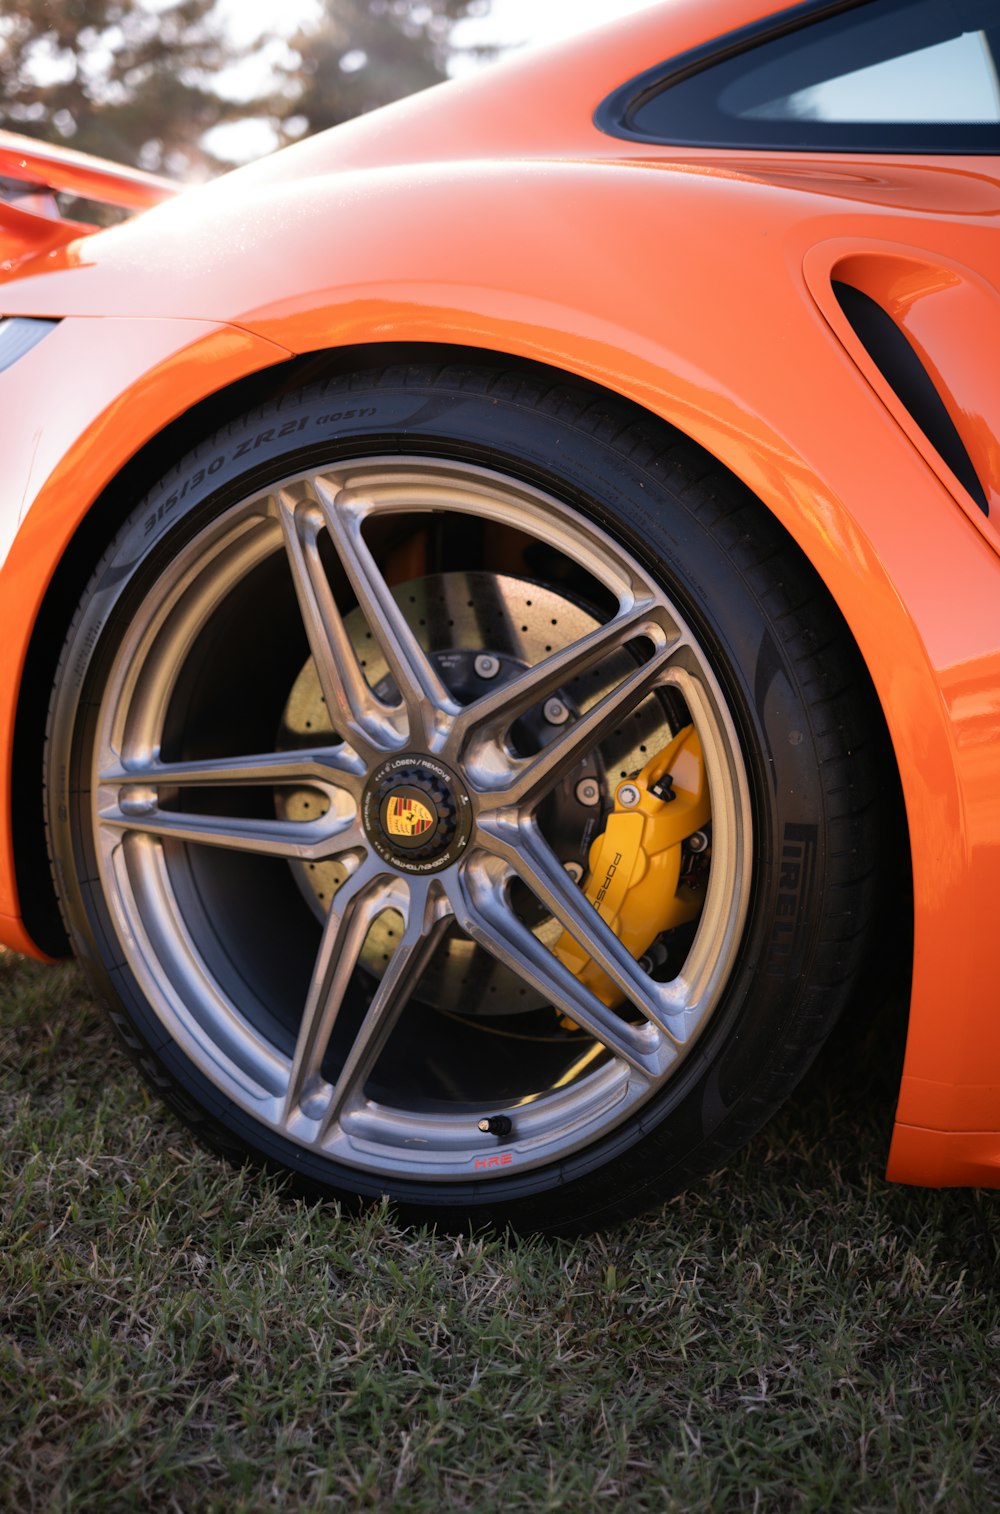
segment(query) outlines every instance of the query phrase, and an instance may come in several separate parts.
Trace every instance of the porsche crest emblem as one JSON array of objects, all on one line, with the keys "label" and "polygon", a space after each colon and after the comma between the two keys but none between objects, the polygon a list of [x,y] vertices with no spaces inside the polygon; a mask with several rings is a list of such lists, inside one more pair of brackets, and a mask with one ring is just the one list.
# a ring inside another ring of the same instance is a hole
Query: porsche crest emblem
[{"label": "porsche crest emblem", "polygon": [[432,829],[435,823],[435,817],[432,811],[420,800],[410,795],[401,795],[390,800],[387,807],[385,819],[386,827],[390,835],[411,838],[420,836]]}]

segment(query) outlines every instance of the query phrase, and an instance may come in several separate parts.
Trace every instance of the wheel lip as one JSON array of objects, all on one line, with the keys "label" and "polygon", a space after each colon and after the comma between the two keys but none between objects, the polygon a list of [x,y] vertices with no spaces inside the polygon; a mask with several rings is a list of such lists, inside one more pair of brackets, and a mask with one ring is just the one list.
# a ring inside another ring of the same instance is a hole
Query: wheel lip
[{"label": "wheel lip", "polygon": [[[388,1122],[384,1109],[368,1101],[360,1119],[348,1120],[338,1138],[316,1147],[314,1124],[301,1113],[291,1121],[280,1116],[281,1058],[231,1005],[222,1014],[227,1023],[242,1022],[243,1050],[252,1045],[261,1077],[256,1084],[247,1080],[226,1052],[225,1037],[207,1047],[188,1008],[168,976],[151,971],[159,951],[129,903],[132,886],[121,873],[121,849],[96,845],[99,874],[123,955],[161,1024],[205,1078],[272,1132],[340,1164],[379,1176],[440,1182],[524,1172],[559,1161],[611,1134],[634,1112],[664,1088],[714,1016],[737,955],[748,915],[752,867],[752,812],[746,766],[733,717],[702,640],[695,637],[673,598],[656,589],[697,652],[700,687],[682,672],[669,680],[682,689],[700,734],[715,725],[723,741],[704,741],[713,817],[730,812],[731,824],[719,827],[723,861],[714,860],[706,901],[688,961],[695,957],[701,969],[691,987],[694,1004],[684,1039],[657,1080],[641,1088],[615,1060],[587,1076],[579,1086],[593,1113],[574,1121],[570,1092],[544,1092],[520,1108],[518,1138],[502,1150],[511,1162],[484,1166],[484,1159],[497,1155],[474,1129],[419,1115],[425,1131],[441,1137],[438,1150],[406,1145],[412,1111],[395,1111]],[[606,552],[608,561],[629,563],[631,573],[650,582],[652,576],[631,551],[585,515],[548,492],[493,469],[424,454],[342,458],[329,467],[289,473],[232,505],[187,540],[176,563],[196,564],[205,541],[218,546],[223,521],[231,517],[242,531],[246,514],[255,501],[309,477],[357,470],[369,479],[375,470],[388,471],[398,482],[412,484],[411,472],[483,488],[488,505],[469,512],[510,523],[510,502],[526,502],[540,529],[555,514],[561,525],[583,525],[590,549]],[[122,664],[139,655],[145,637],[158,623],[156,615],[131,627],[120,645],[106,688],[112,691]],[[97,839],[101,832],[96,776],[107,751],[105,699],[102,703],[94,754],[91,819]],[[171,893],[160,847],[160,865],[147,874],[167,899]],[[712,928],[723,932],[719,950],[698,955],[696,947]],[[548,1136],[536,1112],[543,1103],[557,1130]],[[732,881],[731,898],[718,881],[723,873]],[[195,943],[186,941],[182,949],[197,954]],[[161,710],[168,692],[158,690]],[[691,702],[700,707],[700,724]]]}]

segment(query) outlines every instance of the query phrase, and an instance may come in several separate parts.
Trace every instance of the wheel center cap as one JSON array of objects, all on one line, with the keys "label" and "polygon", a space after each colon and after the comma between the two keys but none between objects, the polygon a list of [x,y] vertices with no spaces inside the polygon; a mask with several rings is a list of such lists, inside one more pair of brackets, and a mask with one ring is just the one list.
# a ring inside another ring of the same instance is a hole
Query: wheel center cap
[{"label": "wheel center cap", "polygon": [[468,792],[454,773],[434,758],[410,753],[393,757],[375,767],[362,795],[362,821],[369,841],[381,859],[406,872],[417,873],[435,872],[453,863],[467,846],[472,827],[472,807]]}]

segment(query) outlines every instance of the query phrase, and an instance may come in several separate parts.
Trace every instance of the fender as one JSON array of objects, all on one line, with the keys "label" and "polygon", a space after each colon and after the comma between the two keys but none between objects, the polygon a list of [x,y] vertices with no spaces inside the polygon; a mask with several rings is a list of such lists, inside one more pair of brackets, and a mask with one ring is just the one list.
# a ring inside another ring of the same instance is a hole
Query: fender
[{"label": "fender", "polygon": [[[102,321],[64,320],[43,340],[60,345],[59,389],[52,392],[50,363],[39,364],[34,350],[0,376],[0,409],[4,417],[4,472],[7,487],[0,508],[0,720],[0,943],[39,956],[20,918],[12,846],[11,763],[22,676],[33,629],[53,575],[80,524],[104,490],[140,448],[174,419],[214,392],[289,355],[265,341],[215,324],[157,320],[138,322],[108,318]],[[67,625],[74,606],[63,607]]]}]

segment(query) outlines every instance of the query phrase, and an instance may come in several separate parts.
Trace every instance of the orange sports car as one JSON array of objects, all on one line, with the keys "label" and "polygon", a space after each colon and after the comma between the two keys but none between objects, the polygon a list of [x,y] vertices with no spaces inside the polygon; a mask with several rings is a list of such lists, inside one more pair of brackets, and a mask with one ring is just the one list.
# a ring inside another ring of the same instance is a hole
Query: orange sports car
[{"label": "orange sports car", "polygon": [[[3,490],[0,527],[0,942],[42,956],[76,952],[148,1079],[205,1141],[354,1202],[387,1193],[408,1217],[568,1231],[610,1221],[686,1184],[736,1150],[790,1092],[851,995],[864,994],[888,939],[912,937],[906,1054],[888,1176],[923,1184],[1000,1184],[1000,377],[1000,19],[995,0],[678,0],[355,121],[193,191],[11,136],[0,138],[0,400]],[[105,231],[59,218],[59,192],[140,211]]]}]

